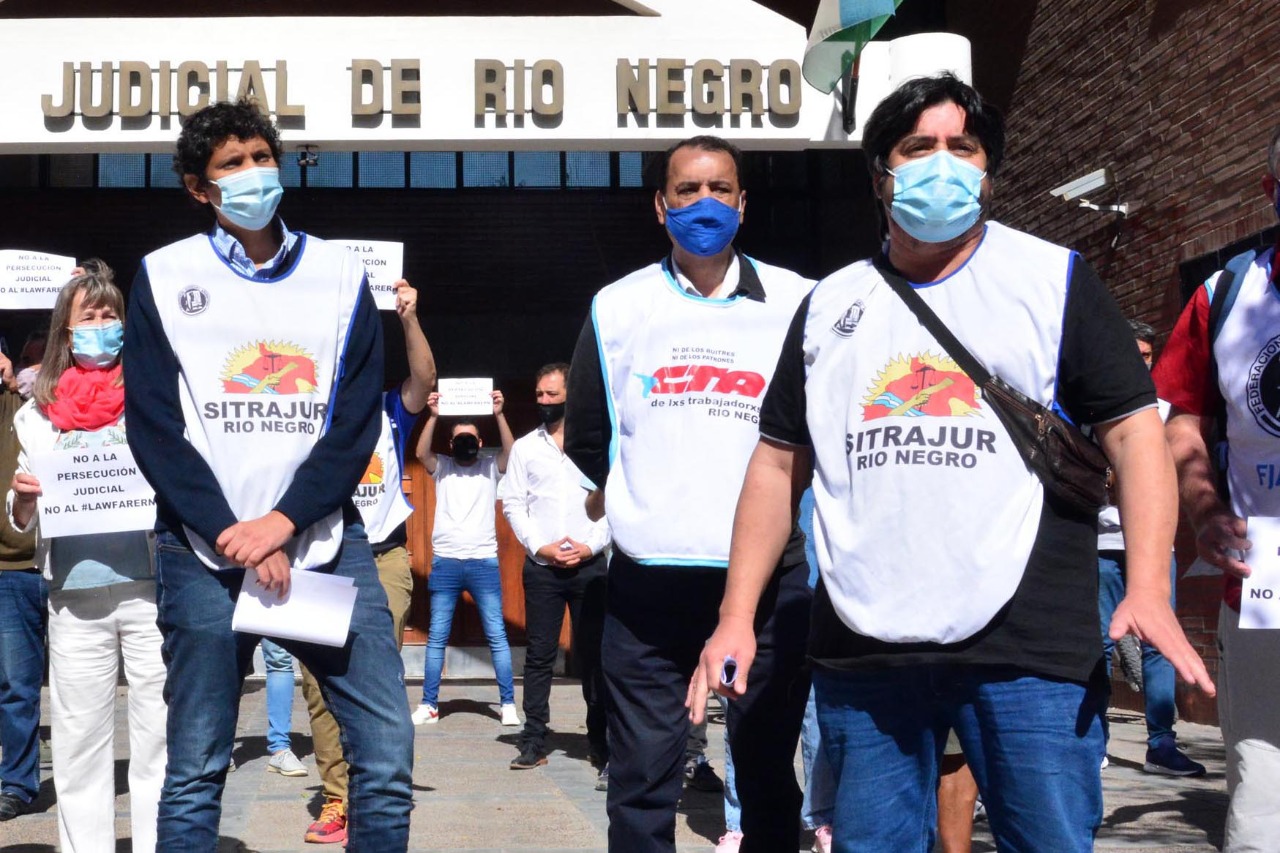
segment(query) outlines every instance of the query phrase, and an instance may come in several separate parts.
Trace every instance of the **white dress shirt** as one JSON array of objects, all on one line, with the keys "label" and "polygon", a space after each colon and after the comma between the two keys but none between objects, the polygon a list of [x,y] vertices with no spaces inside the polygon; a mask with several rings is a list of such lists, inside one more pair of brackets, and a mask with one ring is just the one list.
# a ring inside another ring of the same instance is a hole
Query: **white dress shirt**
[{"label": "white dress shirt", "polygon": [[584,476],[557,445],[543,425],[514,442],[499,490],[505,516],[530,558],[541,565],[547,564],[535,555],[539,548],[567,537],[590,547],[593,556],[601,552],[611,541],[607,519],[593,522],[587,517],[584,504],[587,494],[582,485]]},{"label": "white dress shirt", "polygon": [[[705,298],[713,299],[726,298],[737,290],[740,278],[740,262],[738,256],[734,254],[730,264],[725,273],[723,281],[709,294]],[[673,255],[671,261],[672,269],[679,284],[690,296],[703,297],[696,287],[680,268]]]}]

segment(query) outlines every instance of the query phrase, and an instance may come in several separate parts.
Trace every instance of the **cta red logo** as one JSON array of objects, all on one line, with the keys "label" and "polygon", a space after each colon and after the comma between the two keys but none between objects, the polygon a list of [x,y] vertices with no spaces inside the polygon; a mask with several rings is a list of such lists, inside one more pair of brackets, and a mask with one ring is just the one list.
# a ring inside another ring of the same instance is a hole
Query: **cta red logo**
[{"label": "cta red logo", "polygon": [[660,368],[653,375],[634,374],[642,383],[642,397],[646,399],[652,394],[680,394],[692,392],[713,392],[723,394],[734,394],[755,398],[762,394],[767,384],[766,379],[757,372],[732,370],[723,366],[703,364],[680,364]]}]

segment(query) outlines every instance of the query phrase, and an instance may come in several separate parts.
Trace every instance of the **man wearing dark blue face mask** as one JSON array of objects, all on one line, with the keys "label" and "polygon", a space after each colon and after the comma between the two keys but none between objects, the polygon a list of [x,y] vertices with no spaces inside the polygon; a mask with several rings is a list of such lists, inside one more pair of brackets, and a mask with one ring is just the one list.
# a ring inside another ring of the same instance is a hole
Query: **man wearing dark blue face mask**
[{"label": "man wearing dark blue face mask", "polygon": [[759,438],[736,510],[731,563],[720,624],[704,651],[694,693],[741,691],[720,676],[723,657],[751,662],[756,643],[742,618],[754,612],[778,554],[783,552],[799,495],[793,485],[813,478],[819,570],[810,643],[817,714],[838,788],[832,832],[840,850],[927,850],[933,847],[938,769],[948,728],[955,731],[979,785],[998,849],[1090,852],[1102,812],[1101,763],[1107,689],[1098,626],[1095,515],[1063,504],[1048,493],[972,376],[910,306],[913,292],[985,369],[1039,403],[1093,427],[1117,477],[1120,514],[1137,547],[1128,553],[1130,585],[1110,624],[1113,639],[1131,631],[1163,651],[1184,678],[1212,694],[1213,684],[1170,609],[1168,559],[1178,510],[1174,474],[1151,383],[1123,316],[1098,277],[1076,253],[988,220],[981,215],[1005,146],[1002,117],[972,88],[950,74],[908,81],[878,105],[865,126],[863,144],[875,190],[887,213],[887,240],[879,257],[851,265],[820,281],[795,314],[762,409]]},{"label": "man wearing dark blue face mask", "polygon": [[[716,137],[699,136],[668,150],[654,202],[658,223],[666,227],[673,248],[669,256],[599,291],[579,340],[570,372],[564,450],[586,477],[601,488],[616,549],[609,569],[602,661],[608,697],[610,850],[640,853],[672,850],[689,721],[684,706],[690,676],[715,621],[725,582],[732,511],[757,434],[758,413],[790,316],[813,282],[740,254],[732,244],[745,210],[737,148]],[[807,679],[800,674],[810,599],[802,538],[797,531],[770,576],[768,600],[755,623],[763,651],[751,672],[752,690],[729,708],[728,719],[742,811],[743,851],[794,849],[798,839],[801,797],[792,768],[807,693]],[[735,838],[726,837],[719,850],[737,849]]]}]

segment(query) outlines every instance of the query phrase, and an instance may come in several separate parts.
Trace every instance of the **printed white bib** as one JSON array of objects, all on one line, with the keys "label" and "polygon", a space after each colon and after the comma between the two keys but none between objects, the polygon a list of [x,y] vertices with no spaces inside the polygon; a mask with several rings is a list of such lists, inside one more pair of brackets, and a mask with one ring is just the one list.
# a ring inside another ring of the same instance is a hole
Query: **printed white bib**
[{"label": "printed white bib", "polygon": [[375,544],[385,541],[414,511],[405,497],[401,486],[402,474],[391,421],[383,410],[381,433],[368,467],[355,491],[354,502],[362,517],[370,543]]},{"label": "printed white bib", "polygon": [[[1259,254],[1241,284],[1234,304],[1227,314],[1213,348],[1218,370],[1218,386],[1227,407],[1228,481],[1233,511],[1239,516],[1280,516],[1280,296],[1269,280],[1268,269],[1274,250]],[[1216,276],[1210,283],[1210,296],[1217,281]]]},{"label": "printed white bib", "polygon": [[[153,252],[145,261],[161,323],[180,365],[179,392],[187,439],[208,463],[237,520],[250,520],[268,513],[286,492],[297,470],[327,427],[347,334],[362,289],[363,275],[359,260],[347,250],[304,235],[292,268],[272,281],[251,281],[230,268],[212,248],[208,235],[198,235]],[[294,568],[305,569],[322,565],[335,557],[341,541],[342,513],[339,509],[297,535],[286,546]],[[201,560],[214,569],[232,565],[188,527],[186,537]]]},{"label": "printed white bib", "polygon": [[[815,455],[815,543],[824,583],[841,621],[860,634],[891,642],[958,642],[981,630],[1014,595],[1035,540],[1042,508],[1043,488],[974,384],[923,327],[868,260],[835,273],[815,288],[805,329],[807,419]],[[981,245],[962,270],[917,292],[979,361],[1028,396],[1048,406],[1052,402],[1072,255],[1069,251],[990,222]]]},{"label": "printed white bib", "polygon": [[763,303],[749,298],[703,299],[686,294],[663,265],[653,264],[604,289],[596,296],[592,310],[613,420],[613,457],[606,492],[606,506],[614,541],[626,554],[641,563],[727,566],[733,516],[749,459],[759,439],[759,410],[789,323],[812,283],[791,272],[752,261],[767,296]]}]

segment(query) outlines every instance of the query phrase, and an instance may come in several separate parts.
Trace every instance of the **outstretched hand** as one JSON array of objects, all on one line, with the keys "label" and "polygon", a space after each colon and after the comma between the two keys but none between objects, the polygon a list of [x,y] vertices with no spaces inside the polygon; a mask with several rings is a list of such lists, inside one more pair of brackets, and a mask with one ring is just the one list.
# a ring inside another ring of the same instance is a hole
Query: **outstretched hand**
[{"label": "outstretched hand", "polygon": [[1186,682],[1198,687],[1208,696],[1216,696],[1216,687],[1199,655],[1187,640],[1167,598],[1160,593],[1132,589],[1119,604],[1113,615],[1108,635],[1115,641],[1129,633],[1158,649]]}]

